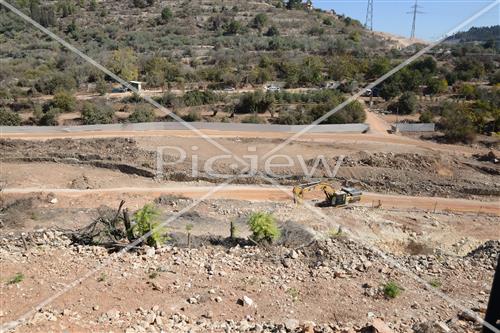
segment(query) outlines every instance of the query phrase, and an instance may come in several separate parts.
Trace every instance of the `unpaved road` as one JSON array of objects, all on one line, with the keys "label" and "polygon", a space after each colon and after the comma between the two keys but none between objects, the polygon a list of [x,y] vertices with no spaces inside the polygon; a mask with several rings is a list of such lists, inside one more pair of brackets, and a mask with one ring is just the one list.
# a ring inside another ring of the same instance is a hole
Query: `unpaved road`
[{"label": "unpaved road", "polygon": [[[291,193],[291,187],[283,187],[279,188],[266,186],[238,185],[216,186],[200,186],[185,185],[181,186],[159,187],[126,187],[82,190],[78,189],[50,188],[7,188],[3,190],[3,195],[14,196],[21,196],[27,194],[47,194],[52,193],[58,197],[58,206],[74,205],[74,200],[78,199],[90,206],[100,206],[104,200],[118,200],[127,196],[131,197],[134,202],[146,203],[153,199],[162,195],[174,195],[192,198],[200,198],[210,193],[210,198],[217,199],[228,199],[262,201],[287,201],[292,200]],[[421,197],[390,195],[364,192],[361,204],[365,206],[380,205],[385,208],[419,209],[426,210],[486,213],[500,215],[500,201],[488,202],[460,199],[453,199],[434,197]],[[305,199],[322,199],[322,193],[312,193]]]},{"label": "unpaved road", "polygon": [[[360,143],[375,143],[418,147],[438,151],[445,151],[455,153],[471,154],[490,151],[488,149],[476,148],[464,146],[441,144],[395,135],[336,133],[306,133],[293,141],[318,142],[325,142],[329,143],[336,142],[351,143],[355,144]],[[114,130],[77,131],[61,133],[56,131],[52,132],[28,133],[20,129],[19,132],[0,132],[0,138],[7,139],[40,140],[58,139],[65,138],[79,139],[83,138],[140,137],[176,137],[189,138],[200,137],[198,134],[190,130]],[[248,131],[212,130],[202,129],[198,131],[211,138],[249,138],[272,139],[286,139],[293,134],[284,132]]]}]

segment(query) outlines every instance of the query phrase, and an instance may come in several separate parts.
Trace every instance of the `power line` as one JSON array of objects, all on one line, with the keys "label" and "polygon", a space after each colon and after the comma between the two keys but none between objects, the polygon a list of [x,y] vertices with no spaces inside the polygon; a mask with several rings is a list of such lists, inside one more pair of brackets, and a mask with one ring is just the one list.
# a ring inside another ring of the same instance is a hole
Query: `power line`
[{"label": "power line", "polygon": [[368,0],[367,10],[365,24],[365,28],[367,29],[369,28],[372,32],[373,30],[373,1],[375,0]]},{"label": "power line", "polygon": [[410,38],[413,39],[415,38],[416,26],[416,22],[417,14],[421,14],[425,13],[418,10],[418,9],[422,7],[418,5],[418,0],[415,0],[415,4],[412,6],[412,10],[411,12],[407,12],[407,14],[412,14],[413,16],[412,27],[411,34]]}]

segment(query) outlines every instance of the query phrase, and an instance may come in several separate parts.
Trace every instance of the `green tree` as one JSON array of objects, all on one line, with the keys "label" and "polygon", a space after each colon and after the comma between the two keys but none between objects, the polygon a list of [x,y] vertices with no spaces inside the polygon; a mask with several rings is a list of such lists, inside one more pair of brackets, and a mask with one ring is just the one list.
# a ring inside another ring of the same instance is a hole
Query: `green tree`
[{"label": "green tree", "polygon": [[377,58],[373,60],[370,64],[366,75],[368,80],[378,78],[383,75],[387,73],[391,68],[391,64],[389,59],[385,57],[377,57]]},{"label": "green tree", "polygon": [[97,105],[87,102],[83,105],[82,112],[82,120],[85,125],[104,124],[109,124],[113,122],[114,111],[112,107],[105,105]]},{"label": "green tree", "polygon": [[60,109],[63,112],[74,112],[76,108],[76,99],[74,95],[70,92],[69,91],[61,90],[55,94],[51,102],[50,103],[52,107]]},{"label": "green tree", "polygon": [[446,139],[450,142],[460,142],[469,143],[473,141],[477,134],[473,119],[473,114],[464,106],[454,104],[452,105],[446,105],[439,122],[439,125],[443,130]]},{"label": "green tree", "polygon": [[399,82],[393,81],[395,80],[391,80],[389,81],[384,83],[381,88],[379,92],[379,95],[387,101],[397,96],[401,93],[401,89],[398,83]]},{"label": "green tree", "polygon": [[22,120],[20,116],[16,113],[6,108],[0,108],[0,126],[18,126],[20,125]]},{"label": "green tree", "polygon": [[444,79],[435,78],[431,78],[427,83],[427,92],[432,95],[444,93],[448,90],[448,82]]},{"label": "green tree", "polygon": [[293,9],[303,9],[304,7],[302,1],[303,0],[288,0],[286,6],[286,8],[290,10]]},{"label": "green tree", "polygon": [[324,63],[320,57],[313,56],[309,56],[304,59],[300,67],[299,84],[320,84],[323,80],[323,75],[322,75]]},{"label": "green tree", "polygon": [[459,92],[460,96],[468,100],[471,100],[475,98],[476,94],[476,90],[474,86],[469,84],[462,84],[459,90]]},{"label": "green tree", "polygon": [[110,60],[108,63],[108,68],[117,75],[123,79],[128,81],[138,79],[138,73],[137,58],[131,48],[126,48],[114,51]]},{"label": "green tree", "polygon": [[258,212],[251,214],[247,222],[252,232],[252,239],[257,242],[262,242],[264,241],[270,243],[280,238],[281,234],[275,218],[272,214],[264,212]]},{"label": "green tree", "polygon": [[416,95],[412,92],[404,92],[399,98],[397,102],[390,105],[389,108],[393,113],[404,114],[410,114],[415,113],[417,108],[418,102]]}]

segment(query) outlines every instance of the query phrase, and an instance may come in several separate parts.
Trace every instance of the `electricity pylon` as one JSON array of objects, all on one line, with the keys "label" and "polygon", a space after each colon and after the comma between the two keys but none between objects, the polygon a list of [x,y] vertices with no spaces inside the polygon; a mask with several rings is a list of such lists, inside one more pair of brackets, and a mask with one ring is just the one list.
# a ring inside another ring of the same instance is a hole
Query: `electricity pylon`
[{"label": "electricity pylon", "polygon": [[367,10],[365,24],[365,28],[370,30],[373,31],[373,0],[368,0]]},{"label": "electricity pylon", "polygon": [[407,12],[407,14],[413,14],[412,29],[410,38],[413,39],[415,38],[416,26],[416,22],[417,14],[422,14],[424,13],[418,10],[418,9],[422,7],[418,5],[418,0],[415,0],[415,4],[412,6],[412,10],[411,12]]}]

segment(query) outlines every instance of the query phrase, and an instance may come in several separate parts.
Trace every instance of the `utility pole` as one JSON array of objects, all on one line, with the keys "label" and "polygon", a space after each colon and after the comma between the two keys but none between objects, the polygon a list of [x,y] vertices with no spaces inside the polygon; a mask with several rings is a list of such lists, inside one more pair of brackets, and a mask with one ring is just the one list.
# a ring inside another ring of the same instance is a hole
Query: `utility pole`
[{"label": "utility pole", "polygon": [[373,31],[373,1],[375,0],[368,0],[367,10],[365,24],[365,28],[370,30]]},{"label": "utility pole", "polygon": [[413,19],[412,26],[411,37],[409,38],[413,39],[415,38],[416,26],[416,22],[417,14],[423,14],[423,12],[420,12],[418,9],[422,7],[418,5],[418,0],[415,0],[415,4],[412,6],[412,10],[411,12],[407,12],[407,14],[413,14]]}]

